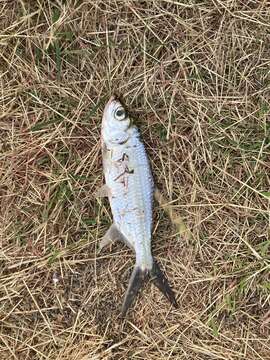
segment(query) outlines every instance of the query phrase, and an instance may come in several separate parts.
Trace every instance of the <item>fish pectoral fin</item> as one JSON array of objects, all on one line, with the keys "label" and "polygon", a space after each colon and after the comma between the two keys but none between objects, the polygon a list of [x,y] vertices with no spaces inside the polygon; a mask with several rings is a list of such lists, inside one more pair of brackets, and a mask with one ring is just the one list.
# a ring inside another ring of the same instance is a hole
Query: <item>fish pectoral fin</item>
[{"label": "fish pectoral fin", "polygon": [[111,195],[111,191],[109,187],[106,184],[102,186],[94,192],[94,196],[95,198],[108,197]]},{"label": "fish pectoral fin", "polygon": [[115,224],[112,224],[103,237],[99,245],[99,249],[98,252],[101,252],[103,248],[109,245],[114,243],[119,240],[124,242],[126,241],[124,235],[120,232]]},{"label": "fish pectoral fin", "polygon": [[181,235],[185,235],[187,239],[191,239],[191,233],[190,231],[185,224],[182,218],[173,210],[172,205],[170,205],[169,200],[162,194],[160,190],[156,188],[154,192],[154,196],[159,205],[163,208],[165,212],[169,217],[172,223],[176,228],[179,234]]}]

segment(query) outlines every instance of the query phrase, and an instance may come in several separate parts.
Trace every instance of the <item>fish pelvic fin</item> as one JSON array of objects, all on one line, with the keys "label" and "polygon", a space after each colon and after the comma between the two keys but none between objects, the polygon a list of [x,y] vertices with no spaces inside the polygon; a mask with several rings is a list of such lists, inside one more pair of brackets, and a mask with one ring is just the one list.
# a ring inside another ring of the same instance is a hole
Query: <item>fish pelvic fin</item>
[{"label": "fish pelvic fin", "polygon": [[155,260],[151,269],[142,269],[137,265],[134,269],[131,276],[122,307],[121,312],[122,317],[126,317],[125,316],[128,310],[131,306],[138,294],[140,290],[149,278],[154,284],[163,294],[175,308],[179,308],[173,291],[169,284],[168,280],[159,267],[159,266]]}]

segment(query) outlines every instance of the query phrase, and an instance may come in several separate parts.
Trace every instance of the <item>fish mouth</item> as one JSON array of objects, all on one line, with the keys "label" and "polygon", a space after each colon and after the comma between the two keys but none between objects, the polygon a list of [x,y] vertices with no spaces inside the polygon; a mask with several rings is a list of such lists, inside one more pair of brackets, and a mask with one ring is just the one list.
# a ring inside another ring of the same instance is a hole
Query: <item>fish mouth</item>
[{"label": "fish mouth", "polygon": [[112,95],[107,102],[104,109],[104,112],[105,114],[111,104],[115,102],[117,99],[118,98],[114,95]]},{"label": "fish mouth", "polygon": [[118,97],[114,94],[109,98],[108,103],[109,104],[110,103],[118,100]]},{"label": "fish mouth", "polygon": [[108,103],[112,102],[116,99],[115,95],[113,95],[109,98]]}]

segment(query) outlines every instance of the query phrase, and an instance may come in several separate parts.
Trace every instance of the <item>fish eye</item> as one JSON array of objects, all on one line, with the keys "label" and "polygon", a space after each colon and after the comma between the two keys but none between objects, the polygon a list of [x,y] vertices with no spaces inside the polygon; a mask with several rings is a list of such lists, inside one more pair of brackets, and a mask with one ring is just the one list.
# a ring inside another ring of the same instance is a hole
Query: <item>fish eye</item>
[{"label": "fish eye", "polygon": [[114,114],[116,119],[121,121],[122,119],[123,121],[126,117],[126,113],[123,107],[119,107],[115,110]]}]

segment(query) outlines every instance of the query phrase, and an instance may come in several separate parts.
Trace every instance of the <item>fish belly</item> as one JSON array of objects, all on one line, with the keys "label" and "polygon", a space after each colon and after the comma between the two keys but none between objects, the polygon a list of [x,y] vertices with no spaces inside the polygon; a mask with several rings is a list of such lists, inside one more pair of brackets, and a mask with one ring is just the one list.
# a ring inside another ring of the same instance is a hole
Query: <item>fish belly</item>
[{"label": "fish belly", "polygon": [[144,146],[139,138],[132,138],[122,145],[114,146],[110,151],[110,161],[107,161],[104,167],[106,183],[110,190],[110,194],[109,199],[113,216],[114,222],[123,235],[125,236],[129,244],[136,251],[136,262],[143,268],[152,268],[151,241],[152,219],[153,187],[153,180],[149,162]]}]

